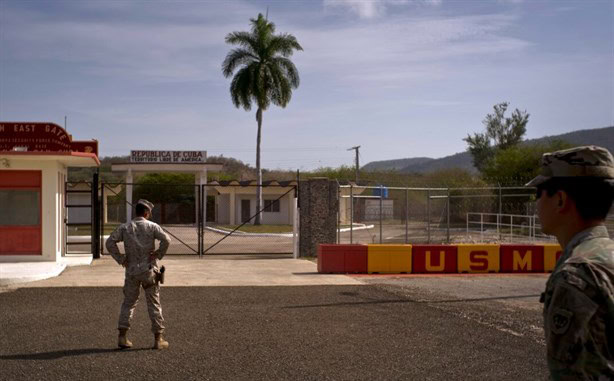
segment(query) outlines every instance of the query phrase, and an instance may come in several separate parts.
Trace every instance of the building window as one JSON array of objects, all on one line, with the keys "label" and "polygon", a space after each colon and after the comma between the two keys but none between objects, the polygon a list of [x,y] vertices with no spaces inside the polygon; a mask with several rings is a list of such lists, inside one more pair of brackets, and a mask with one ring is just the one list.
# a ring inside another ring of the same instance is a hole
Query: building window
[{"label": "building window", "polygon": [[269,200],[265,199],[264,202],[264,212],[280,212],[280,205],[279,200]]},{"label": "building window", "polygon": [[23,226],[40,225],[40,190],[21,189],[17,190],[13,189],[0,189],[0,225]]},{"label": "building window", "polygon": [[0,175],[0,255],[22,255],[27,254],[42,255],[42,228],[41,217],[42,171],[33,171],[1,170]]}]

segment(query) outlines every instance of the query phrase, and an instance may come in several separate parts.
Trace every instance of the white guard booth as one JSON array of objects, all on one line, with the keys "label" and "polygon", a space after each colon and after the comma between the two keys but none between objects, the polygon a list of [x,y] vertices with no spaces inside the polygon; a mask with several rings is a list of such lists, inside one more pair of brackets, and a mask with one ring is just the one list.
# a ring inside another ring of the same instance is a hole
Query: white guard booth
[{"label": "white guard booth", "polygon": [[98,144],[97,140],[85,141],[73,141],[71,136],[61,127],[52,123],[28,122],[0,122],[0,262],[12,262],[59,261],[65,254],[66,225],[65,188],[68,167],[98,167],[100,163],[98,157]]}]

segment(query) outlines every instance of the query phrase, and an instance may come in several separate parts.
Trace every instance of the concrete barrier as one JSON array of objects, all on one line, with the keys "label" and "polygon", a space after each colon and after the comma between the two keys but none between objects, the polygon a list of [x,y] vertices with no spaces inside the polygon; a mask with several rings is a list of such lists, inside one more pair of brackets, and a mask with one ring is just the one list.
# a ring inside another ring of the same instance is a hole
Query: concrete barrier
[{"label": "concrete barrier", "polygon": [[514,245],[508,244],[500,246],[500,256],[501,272],[510,273],[514,273],[518,272],[523,273],[535,272],[539,273],[544,272],[544,247],[536,245]]},{"label": "concrete barrier", "polygon": [[411,273],[412,269],[412,260],[411,256],[412,250],[412,245],[395,245],[373,244],[368,244],[368,273]]},{"label": "concrete barrier", "polygon": [[562,248],[557,244],[544,244],[544,270],[547,272],[551,272],[554,270],[556,263],[562,254]]},{"label": "concrete barrier", "polygon": [[367,273],[367,246],[356,244],[346,245],[322,244],[318,246],[318,273]]},{"label": "concrete barrier", "polygon": [[458,256],[457,247],[452,245],[412,245],[412,267],[413,273],[457,273],[458,269]]},{"label": "concrete barrier", "polygon": [[447,245],[391,245],[387,244],[351,245],[322,244],[318,246],[318,273],[384,273],[388,274],[403,273],[536,273],[552,272],[562,253],[561,247],[557,244],[469,244]]},{"label": "concrete barrier", "polygon": [[500,264],[499,251],[500,245],[494,244],[457,244],[458,252],[458,273],[478,273],[499,272],[500,268]]}]

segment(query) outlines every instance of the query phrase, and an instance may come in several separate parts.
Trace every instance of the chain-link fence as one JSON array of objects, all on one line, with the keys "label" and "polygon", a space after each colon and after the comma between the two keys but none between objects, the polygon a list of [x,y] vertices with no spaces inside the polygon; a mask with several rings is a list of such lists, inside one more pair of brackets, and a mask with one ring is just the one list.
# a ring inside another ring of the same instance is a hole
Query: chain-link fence
[{"label": "chain-link fence", "polygon": [[[151,220],[159,224],[171,238],[171,244],[166,254],[200,254],[199,221],[200,217],[201,189],[200,185],[172,184],[149,184],[105,183],[102,187],[102,202],[103,206],[102,217],[103,221],[102,228],[102,243],[106,240],[107,236],[121,224],[130,220],[135,216],[135,207],[138,199],[146,199],[152,202],[155,206],[152,212]],[[103,245],[104,254],[108,254],[105,246]]]},{"label": "chain-link fence", "polygon": [[535,198],[533,189],[524,187],[477,187],[455,188],[421,188],[342,185],[339,192],[340,203],[338,229],[338,243],[442,243],[519,242],[554,241],[553,237],[543,235],[538,220],[535,215]]},{"label": "chain-link fence", "polygon": [[[295,223],[296,209],[296,184],[268,184],[261,187],[263,203],[260,213],[262,223],[255,227],[257,185],[236,183],[214,183],[205,185],[175,184],[146,184],[106,183],[102,185],[102,242],[121,224],[134,218],[136,202],[142,198],[155,203],[151,220],[159,224],[170,236],[172,240],[167,254],[289,254],[294,252],[297,232]],[[104,254],[108,253],[103,244]]]},{"label": "chain-link fence", "polygon": [[[206,212],[206,222],[203,228],[203,253],[207,255],[212,254],[288,254],[293,253],[297,240],[297,232],[295,223],[296,215],[296,186],[293,182],[281,183],[269,183],[260,187],[262,194],[262,201],[261,210],[257,209],[256,195],[259,186],[252,182],[215,182],[204,186],[204,194],[208,201]],[[260,214],[261,225],[253,225],[257,214]]]}]

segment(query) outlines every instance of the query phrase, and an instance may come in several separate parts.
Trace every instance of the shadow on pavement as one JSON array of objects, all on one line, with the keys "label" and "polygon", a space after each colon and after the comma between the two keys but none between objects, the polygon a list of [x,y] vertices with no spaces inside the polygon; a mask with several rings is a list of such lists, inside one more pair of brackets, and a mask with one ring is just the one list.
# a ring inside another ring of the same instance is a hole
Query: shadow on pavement
[{"label": "shadow on pavement", "polygon": [[0,355],[0,360],[54,360],[66,357],[85,355],[110,353],[119,352],[127,352],[153,350],[150,348],[143,348],[123,350],[116,348],[87,348],[83,349],[62,350],[58,351],[26,354],[4,355]]},{"label": "shadow on pavement", "polygon": [[436,300],[432,301],[428,300],[396,299],[390,300],[383,300],[367,301],[349,302],[325,304],[321,304],[297,306],[291,306],[281,307],[284,309],[294,309],[307,308],[328,307],[347,306],[360,305],[383,304],[406,303],[433,304],[447,303],[470,302],[489,301],[496,300],[517,299],[539,297],[539,294],[530,295],[507,296],[463,299],[441,300]]}]

